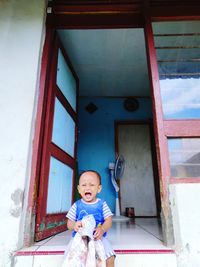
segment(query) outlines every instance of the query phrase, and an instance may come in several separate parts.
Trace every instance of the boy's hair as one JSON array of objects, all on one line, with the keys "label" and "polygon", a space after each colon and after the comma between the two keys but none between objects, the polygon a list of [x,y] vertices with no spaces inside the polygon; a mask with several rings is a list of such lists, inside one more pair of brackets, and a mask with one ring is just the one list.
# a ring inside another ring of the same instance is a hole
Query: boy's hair
[{"label": "boy's hair", "polygon": [[99,184],[101,185],[101,177],[99,173],[97,171],[93,170],[84,170],[86,171],[82,171],[80,174],[79,179],[80,181],[80,177],[85,173],[90,172],[94,173],[98,176],[99,180]]}]

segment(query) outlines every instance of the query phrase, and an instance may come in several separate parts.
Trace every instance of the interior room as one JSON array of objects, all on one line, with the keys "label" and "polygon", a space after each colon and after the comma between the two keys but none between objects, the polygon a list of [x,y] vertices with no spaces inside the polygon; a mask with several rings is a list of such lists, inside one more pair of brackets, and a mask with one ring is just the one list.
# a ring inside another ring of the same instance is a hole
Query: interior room
[{"label": "interior room", "polygon": [[[115,215],[110,233],[110,238],[114,245],[114,249],[166,249],[162,242],[162,235],[160,219],[160,197],[153,129],[153,120],[144,35],[143,29],[131,29],[71,30],[58,30],[58,35],[63,47],[79,80],[78,107],[77,163],[76,188],[78,174],[85,170],[95,170],[100,173],[102,180],[102,190],[98,197],[105,199],[112,212],[116,214],[116,193],[111,180],[111,171],[108,165],[115,163],[118,155],[122,155],[124,160],[124,171],[118,182],[120,189],[119,195],[120,213],[126,216],[126,220],[118,221]],[[56,249],[64,247],[71,234],[69,230],[34,244],[37,250],[43,250],[47,247],[56,245]],[[47,213],[55,212],[59,200],[54,199],[56,185],[53,181],[51,166],[50,169],[47,205]],[[65,190],[60,189],[65,199],[65,207],[62,211],[66,211],[66,193],[68,196],[67,211],[71,205],[71,197],[79,198],[77,191],[73,192],[72,181],[65,185]],[[59,79],[62,80],[62,57],[61,52],[58,56],[57,76],[57,83],[59,88]],[[54,119],[55,128],[52,139],[56,145],[59,137],[55,137],[59,131],[61,123],[56,128],[57,114]],[[127,214],[127,210],[131,210],[131,214]]]},{"label": "interior room", "polygon": [[[101,197],[106,199],[113,212],[115,208],[115,193],[109,177],[109,171],[108,167],[109,163],[115,161],[117,139],[115,131],[125,127],[131,128],[131,126],[121,126],[115,129],[115,121],[121,121],[150,122],[152,118],[150,93],[146,57],[144,38],[144,34],[142,29],[123,29],[119,30],[84,30],[59,31],[59,35],[75,70],[79,79],[78,130],[78,146],[77,153],[79,174],[82,170],[95,169],[102,175],[103,187]],[[137,101],[138,107],[132,111],[128,111],[124,106],[124,102],[127,98],[133,101]],[[152,212],[148,210],[146,214],[137,214],[141,216],[155,216],[156,214],[149,214]],[[146,125],[139,125],[135,128],[144,128]],[[134,146],[139,142],[144,142],[141,140],[136,140]],[[127,162],[127,172],[131,162]],[[133,152],[137,149],[133,147]],[[142,131],[142,129],[137,129],[138,131]],[[120,138],[129,138],[123,136]],[[119,149],[127,149],[123,147]],[[135,136],[134,139],[139,138]],[[135,132],[135,135],[139,134]]]}]

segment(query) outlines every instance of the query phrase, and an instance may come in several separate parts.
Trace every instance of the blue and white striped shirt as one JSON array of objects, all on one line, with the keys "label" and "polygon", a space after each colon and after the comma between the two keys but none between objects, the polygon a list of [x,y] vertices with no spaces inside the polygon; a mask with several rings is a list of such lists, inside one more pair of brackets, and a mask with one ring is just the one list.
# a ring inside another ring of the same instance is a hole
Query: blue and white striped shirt
[{"label": "blue and white striped shirt", "polygon": [[92,214],[94,217],[96,221],[96,227],[104,223],[105,219],[113,215],[113,214],[105,201],[101,199],[97,198],[97,199],[95,202],[91,203],[86,202],[82,199],[79,200],[74,203],[67,214],[66,217],[73,221],[77,221],[82,220],[83,217],[87,215]]}]

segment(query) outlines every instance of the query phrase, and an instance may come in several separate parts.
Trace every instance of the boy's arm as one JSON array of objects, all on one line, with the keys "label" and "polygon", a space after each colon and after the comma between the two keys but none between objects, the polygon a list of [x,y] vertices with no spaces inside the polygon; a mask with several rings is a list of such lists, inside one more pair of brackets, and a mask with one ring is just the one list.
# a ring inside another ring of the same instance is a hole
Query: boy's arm
[{"label": "boy's arm", "polygon": [[67,225],[67,226],[69,230],[73,230],[77,232],[78,232],[79,228],[83,227],[82,226],[82,222],[80,221],[78,221],[76,222],[69,219],[68,218]]},{"label": "boy's arm", "polygon": [[101,226],[101,227],[104,232],[106,232],[111,228],[112,224],[112,216],[110,216],[106,218],[104,222]]},{"label": "boy's arm", "polygon": [[112,225],[112,216],[110,216],[106,218],[103,224],[96,228],[95,231],[94,236],[95,240],[98,240],[102,238],[103,234],[109,230]]}]

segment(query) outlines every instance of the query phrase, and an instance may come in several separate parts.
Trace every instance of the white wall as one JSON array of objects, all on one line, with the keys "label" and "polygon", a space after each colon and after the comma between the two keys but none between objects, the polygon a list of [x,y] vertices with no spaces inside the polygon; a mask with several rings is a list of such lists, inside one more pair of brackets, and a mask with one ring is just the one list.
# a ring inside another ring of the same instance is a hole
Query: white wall
[{"label": "white wall", "polygon": [[200,209],[199,205],[200,201],[200,184],[179,184],[175,185],[170,185],[170,197],[172,212],[172,216],[174,228],[175,238],[175,247],[178,254],[178,266],[185,267],[200,267]]},{"label": "white wall", "polygon": [[0,266],[10,266],[10,260],[12,251],[17,249],[20,245],[19,240],[23,239],[23,226],[21,223],[23,214],[22,207],[25,211],[27,203],[23,201],[24,197],[27,193],[30,176],[30,171],[31,149],[34,130],[34,123],[38,89],[38,77],[41,53],[41,49],[44,37],[45,0],[34,0],[30,1],[24,0],[1,0],[0,3],[0,180],[1,184],[0,189],[0,216],[1,220],[0,233]]}]

